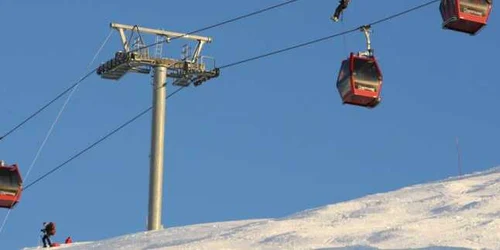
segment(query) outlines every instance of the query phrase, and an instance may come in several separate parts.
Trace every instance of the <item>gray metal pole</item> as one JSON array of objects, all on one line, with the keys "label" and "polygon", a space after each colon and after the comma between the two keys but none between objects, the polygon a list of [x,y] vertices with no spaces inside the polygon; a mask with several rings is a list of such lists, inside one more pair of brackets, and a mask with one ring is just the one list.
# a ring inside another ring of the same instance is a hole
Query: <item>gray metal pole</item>
[{"label": "gray metal pole", "polygon": [[166,98],[166,78],[167,68],[164,66],[154,66],[153,106],[152,121],[150,171],[149,205],[148,230],[158,230],[162,228],[161,222],[162,204],[163,172],[164,162],[163,158],[164,154],[164,142],[165,120]]}]

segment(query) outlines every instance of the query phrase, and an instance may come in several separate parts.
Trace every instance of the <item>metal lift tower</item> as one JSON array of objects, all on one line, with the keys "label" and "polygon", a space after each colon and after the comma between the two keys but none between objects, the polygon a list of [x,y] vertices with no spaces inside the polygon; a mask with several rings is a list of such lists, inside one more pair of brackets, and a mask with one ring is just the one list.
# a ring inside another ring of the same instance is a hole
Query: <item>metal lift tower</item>
[{"label": "metal lift tower", "polygon": [[[153,94],[153,105],[150,171],[148,230],[158,230],[162,228],[161,216],[162,208],[162,203],[164,155],[164,140],[166,97],[166,83],[167,77],[174,78],[173,85],[187,87],[192,83],[196,87],[208,80],[219,76],[218,68],[207,69],[202,56],[201,51],[205,43],[209,43],[213,40],[208,37],[180,33],[142,27],[111,23],[110,27],[118,31],[123,45],[123,51],[118,51],[114,58],[100,65],[95,73],[105,79],[118,80],[129,72],[149,74],[153,68],[154,75]],[[192,56],[186,49],[183,58],[179,60],[175,59],[162,57],[162,51],[163,41],[168,42],[173,39],[182,39],[195,40],[197,44]],[[141,34],[156,35],[156,42],[155,53],[151,55],[148,48],[145,44]],[[131,34],[127,41],[126,30]],[[136,33],[136,39],[132,39]]]}]

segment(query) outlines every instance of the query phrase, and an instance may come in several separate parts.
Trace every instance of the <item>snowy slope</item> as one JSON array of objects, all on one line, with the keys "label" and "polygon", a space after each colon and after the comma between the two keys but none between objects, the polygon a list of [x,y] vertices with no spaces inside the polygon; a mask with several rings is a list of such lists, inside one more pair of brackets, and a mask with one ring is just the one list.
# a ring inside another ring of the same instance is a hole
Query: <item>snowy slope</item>
[{"label": "snowy slope", "polygon": [[401,249],[414,248],[437,249],[459,249],[463,248],[482,249],[500,249],[500,167],[485,172],[473,174],[458,178],[451,178],[443,181],[413,186],[387,193],[372,195],[351,201],[308,210],[283,218],[213,223],[172,228],[154,232],[147,232],[123,236],[101,241],[82,243],[76,245],[61,247],[66,249],[94,249],[98,250],[121,249],[323,249],[334,249],[351,246],[347,249]]}]

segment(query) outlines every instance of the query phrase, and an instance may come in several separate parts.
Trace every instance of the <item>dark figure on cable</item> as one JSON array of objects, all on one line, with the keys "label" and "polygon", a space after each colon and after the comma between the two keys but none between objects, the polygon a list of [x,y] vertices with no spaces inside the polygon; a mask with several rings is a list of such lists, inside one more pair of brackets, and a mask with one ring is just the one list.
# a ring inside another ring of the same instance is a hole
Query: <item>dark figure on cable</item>
[{"label": "dark figure on cable", "polygon": [[331,18],[333,21],[338,22],[340,16],[343,12],[348,6],[351,0],[340,0],[339,3],[338,7],[336,9],[334,14]]},{"label": "dark figure on cable", "polygon": [[51,236],[55,235],[56,231],[55,224],[52,222],[46,223],[48,222],[44,222],[43,225],[43,229],[42,227],[41,232],[43,233],[42,240],[44,249],[46,247],[51,247],[52,245],[50,238]]}]

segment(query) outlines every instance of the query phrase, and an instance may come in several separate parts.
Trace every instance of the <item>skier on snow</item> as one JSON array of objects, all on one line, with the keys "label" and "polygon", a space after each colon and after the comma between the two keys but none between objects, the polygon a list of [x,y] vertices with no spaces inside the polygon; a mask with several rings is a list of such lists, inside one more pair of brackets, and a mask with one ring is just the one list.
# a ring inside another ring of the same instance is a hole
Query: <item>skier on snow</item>
[{"label": "skier on snow", "polygon": [[56,231],[55,223],[51,222],[48,223],[46,222],[43,223],[43,229],[42,227],[41,231],[43,234],[42,238],[43,246],[44,248],[53,246],[50,239],[51,236],[55,235]]}]

